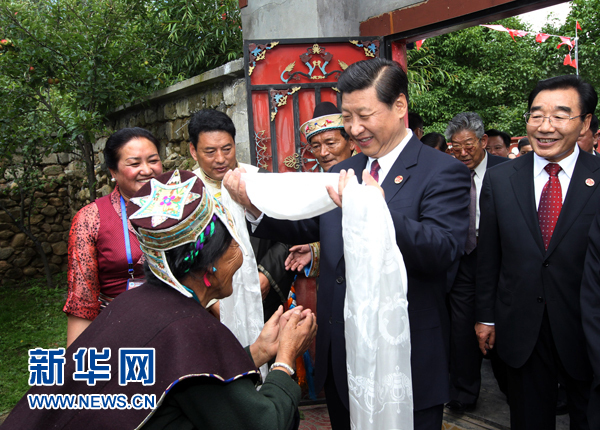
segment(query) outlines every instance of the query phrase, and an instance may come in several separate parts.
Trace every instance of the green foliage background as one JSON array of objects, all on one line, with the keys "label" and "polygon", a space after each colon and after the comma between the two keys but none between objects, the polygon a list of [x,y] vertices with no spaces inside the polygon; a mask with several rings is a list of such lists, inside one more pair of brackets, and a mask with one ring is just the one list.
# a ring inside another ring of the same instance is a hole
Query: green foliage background
[{"label": "green foliage background", "polygon": [[[409,69],[424,58],[430,59],[430,66],[443,71],[446,75],[432,74],[425,91],[421,91],[412,84],[410,89],[411,95],[411,110],[420,114],[425,121],[425,132],[443,132],[448,122],[455,114],[466,111],[474,111],[480,114],[484,121],[486,129],[495,128],[516,136],[525,135],[525,125],[522,115],[527,109],[527,96],[540,79],[566,74],[575,74],[575,68],[563,65],[563,59],[569,51],[566,46],[556,49],[560,40],[553,36],[542,44],[535,42],[535,36],[515,37],[514,42],[508,33],[477,26],[426,40],[419,52],[415,49],[409,51],[408,65]],[[578,20],[583,29],[579,34],[580,75],[598,89],[600,84],[600,71],[596,64],[600,47],[596,42],[600,39],[600,0],[574,0],[572,4],[572,10],[563,26],[552,22],[541,29],[544,33],[575,37],[575,21]],[[516,17],[495,22],[511,29],[531,30],[528,25]]]}]

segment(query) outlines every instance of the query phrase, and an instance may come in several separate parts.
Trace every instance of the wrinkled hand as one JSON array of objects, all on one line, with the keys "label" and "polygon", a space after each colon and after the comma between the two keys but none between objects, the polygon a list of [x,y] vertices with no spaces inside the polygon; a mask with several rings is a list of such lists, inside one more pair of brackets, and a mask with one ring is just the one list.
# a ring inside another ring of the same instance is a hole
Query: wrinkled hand
[{"label": "wrinkled hand", "polygon": [[241,205],[257,219],[261,214],[261,211],[252,204],[247,194],[245,182],[241,178],[241,173],[246,173],[243,168],[237,168],[232,171],[228,171],[224,177],[222,182],[234,201]]},{"label": "wrinkled hand", "polygon": [[268,279],[263,273],[259,271],[259,279],[261,291],[262,299],[264,301],[269,293],[270,289],[270,283]]},{"label": "wrinkled hand", "polygon": [[479,347],[483,354],[487,355],[488,350],[493,349],[495,342],[495,326],[492,326],[480,323],[476,323],[475,328],[477,338],[479,343]]},{"label": "wrinkled hand", "polygon": [[297,271],[301,272],[307,265],[309,265],[312,259],[312,255],[309,244],[305,244],[303,245],[298,245],[294,246],[289,249],[289,254],[285,261],[285,269],[288,270]]},{"label": "wrinkled hand", "polygon": [[[346,172],[343,168],[340,172],[340,176],[338,186],[338,192],[336,193],[332,186],[327,186],[326,188],[330,197],[338,207],[342,207],[342,199],[343,191],[348,184],[351,179],[356,175],[353,169],[350,169]],[[362,179],[364,184],[368,186],[374,186],[378,188],[382,194],[385,199],[385,195],[384,191],[374,178],[364,169],[362,175]]]},{"label": "wrinkled hand", "polygon": [[304,311],[300,311],[298,307],[293,309],[288,321],[281,329],[280,334],[279,346],[277,350],[276,361],[285,363],[295,368],[296,358],[305,352],[316,335],[317,329],[316,316],[309,308]]},{"label": "wrinkled hand", "polygon": [[283,313],[283,306],[279,306],[277,310],[265,324],[258,338],[250,347],[250,351],[252,355],[255,365],[259,367],[271,360],[277,353],[282,330],[285,328],[294,310],[298,309],[301,313],[301,322],[312,311],[308,310],[303,310],[302,305]]}]

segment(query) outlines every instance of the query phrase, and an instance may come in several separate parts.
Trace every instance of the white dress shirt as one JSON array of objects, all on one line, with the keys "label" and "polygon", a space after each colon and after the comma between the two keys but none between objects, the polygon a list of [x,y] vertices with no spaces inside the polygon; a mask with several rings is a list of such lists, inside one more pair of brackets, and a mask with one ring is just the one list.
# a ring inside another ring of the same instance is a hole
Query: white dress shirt
[{"label": "white dress shirt", "polygon": [[[562,202],[564,203],[570,182],[580,150],[577,144],[575,145],[573,153],[557,163],[561,168],[558,177],[561,185],[562,197]],[[536,208],[539,208],[539,203],[543,189],[549,178],[549,174],[545,171],[545,166],[550,162],[534,153],[533,173],[536,204]]]},{"label": "white dress shirt", "polygon": [[477,237],[479,233],[480,215],[480,197],[482,186],[484,176],[487,168],[488,157],[487,152],[484,148],[484,158],[474,170],[475,174],[473,175],[473,179],[475,184],[476,190],[476,231]]},{"label": "white dress shirt", "polygon": [[[380,166],[378,183],[381,185],[394,164],[398,157],[409,141],[413,135],[412,129],[407,129],[407,134],[403,140],[393,149],[387,154],[377,159]],[[372,163],[376,158],[368,157],[366,168],[367,172],[370,172]],[[354,172],[360,178],[362,178],[362,172]]]}]

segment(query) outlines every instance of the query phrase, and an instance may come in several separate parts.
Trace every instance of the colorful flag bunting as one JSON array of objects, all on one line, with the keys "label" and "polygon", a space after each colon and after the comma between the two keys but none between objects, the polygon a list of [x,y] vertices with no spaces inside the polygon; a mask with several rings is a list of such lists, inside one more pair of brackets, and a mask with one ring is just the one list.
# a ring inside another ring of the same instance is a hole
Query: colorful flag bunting
[{"label": "colorful flag bunting", "polygon": [[550,36],[549,34],[543,33],[538,33],[536,36],[536,42],[541,43],[545,42]]},{"label": "colorful flag bunting", "polygon": [[571,50],[573,47],[573,45],[570,37],[559,36],[561,40],[561,42],[557,47],[558,50],[562,45],[567,45]]},{"label": "colorful flag bunting", "polygon": [[508,29],[508,31],[513,40],[515,40],[514,37],[515,36],[519,37],[523,37],[528,34],[529,34],[528,32],[521,30]]},{"label": "colorful flag bunting", "polygon": [[577,30],[582,30],[582,29],[578,21],[576,21],[576,26]]},{"label": "colorful flag bunting", "polygon": [[567,54],[565,57],[564,62],[563,60],[563,65],[571,65],[571,58],[570,54]]},{"label": "colorful flag bunting", "polygon": [[419,40],[415,42],[417,50],[421,50],[420,49],[423,43],[426,39],[421,39],[423,40]]}]

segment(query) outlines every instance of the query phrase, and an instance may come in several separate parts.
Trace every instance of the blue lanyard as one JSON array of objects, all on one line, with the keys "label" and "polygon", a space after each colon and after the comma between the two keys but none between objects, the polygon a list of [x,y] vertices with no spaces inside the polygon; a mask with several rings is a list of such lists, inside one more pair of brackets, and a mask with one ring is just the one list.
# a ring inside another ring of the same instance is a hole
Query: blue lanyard
[{"label": "blue lanyard", "polygon": [[128,264],[128,272],[132,279],[134,278],[134,274],[130,242],[128,227],[127,223],[126,208],[124,199],[121,195],[120,199],[121,207],[121,215],[123,227],[123,231],[125,240],[126,251]]}]

